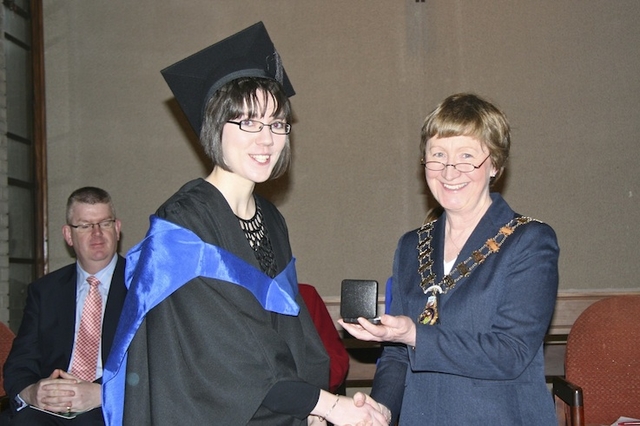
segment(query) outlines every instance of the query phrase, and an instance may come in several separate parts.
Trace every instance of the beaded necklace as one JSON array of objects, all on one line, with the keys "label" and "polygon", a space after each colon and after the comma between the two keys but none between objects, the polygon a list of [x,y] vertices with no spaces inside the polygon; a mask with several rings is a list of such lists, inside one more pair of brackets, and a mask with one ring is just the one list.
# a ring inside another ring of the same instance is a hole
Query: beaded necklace
[{"label": "beaded necklace", "polygon": [[262,211],[256,203],[256,212],[252,219],[246,220],[236,216],[245,235],[245,236],[254,252],[254,254],[260,265],[262,271],[272,278],[276,276],[277,266],[273,250],[267,229],[264,225]]},{"label": "beaded necklace", "polygon": [[418,271],[421,278],[420,286],[425,294],[431,292],[424,309],[417,319],[420,324],[433,325],[438,322],[438,294],[445,294],[454,287],[459,280],[470,275],[473,270],[485,261],[487,257],[493,253],[497,253],[508,236],[512,234],[517,227],[537,220],[529,217],[518,216],[499,229],[495,237],[488,239],[481,248],[472,252],[470,257],[460,263],[436,285],[435,282],[436,276],[432,269],[434,262],[431,256],[433,251],[431,246],[432,236],[435,220],[424,224],[418,231],[419,242],[417,247],[419,264]]}]

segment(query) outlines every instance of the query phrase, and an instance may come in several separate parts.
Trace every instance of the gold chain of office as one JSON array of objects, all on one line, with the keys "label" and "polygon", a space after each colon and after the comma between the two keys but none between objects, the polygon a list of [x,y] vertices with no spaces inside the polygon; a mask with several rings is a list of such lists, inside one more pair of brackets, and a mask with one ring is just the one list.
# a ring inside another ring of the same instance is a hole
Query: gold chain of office
[{"label": "gold chain of office", "polygon": [[500,228],[496,236],[487,240],[481,248],[472,252],[471,256],[459,264],[437,284],[435,284],[436,275],[433,271],[433,265],[431,241],[435,220],[424,224],[418,231],[418,257],[419,263],[418,272],[421,278],[420,286],[425,294],[432,293],[428,300],[423,313],[419,316],[418,321],[423,324],[433,325],[438,321],[437,302],[437,294],[446,294],[459,280],[470,275],[473,270],[487,259],[492,253],[497,253],[504,242],[514,231],[518,227],[533,221],[541,222],[530,217],[518,216]]}]

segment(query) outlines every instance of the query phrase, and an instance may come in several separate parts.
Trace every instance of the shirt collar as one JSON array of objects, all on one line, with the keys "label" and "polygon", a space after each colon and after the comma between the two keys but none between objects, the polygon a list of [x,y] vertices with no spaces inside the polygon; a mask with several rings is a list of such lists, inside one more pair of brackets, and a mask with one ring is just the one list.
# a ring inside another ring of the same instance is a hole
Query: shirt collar
[{"label": "shirt collar", "polygon": [[78,281],[79,286],[86,282],[86,279],[90,276],[95,276],[99,280],[102,285],[104,289],[109,289],[112,278],[117,262],[118,257],[115,253],[110,262],[106,267],[94,274],[90,274],[81,267],[80,263],[76,262],[77,270]]}]

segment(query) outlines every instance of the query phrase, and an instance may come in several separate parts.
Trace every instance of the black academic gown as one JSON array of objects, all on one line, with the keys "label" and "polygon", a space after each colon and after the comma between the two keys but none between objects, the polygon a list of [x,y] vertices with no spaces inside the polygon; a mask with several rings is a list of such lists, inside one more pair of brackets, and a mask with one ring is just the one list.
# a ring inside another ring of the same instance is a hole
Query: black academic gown
[{"label": "black academic gown", "polygon": [[[304,381],[325,389],[328,385],[329,359],[301,297],[297,296],[300,312],[298,316],[287,316],[266,311],[251,293],[243,287],[214,279],[198,277],[181,287],[149,312],[134,338],[129,349],[125,396],[124,425],[131,425],[301,425],[306,424],[306,420],[272,412],[261,403],[273,385],[280,381]],[[206,181],[199,179],[185,185],[157,211],[158,216],[191,230],[205,242],[219,246],[258,268],[258,263],[235,216],[220,192]],[[279,274],[292,258],[286,224],[274,205],[259,197],[255,197],[263,212],[264,222],[271,240]]]}]

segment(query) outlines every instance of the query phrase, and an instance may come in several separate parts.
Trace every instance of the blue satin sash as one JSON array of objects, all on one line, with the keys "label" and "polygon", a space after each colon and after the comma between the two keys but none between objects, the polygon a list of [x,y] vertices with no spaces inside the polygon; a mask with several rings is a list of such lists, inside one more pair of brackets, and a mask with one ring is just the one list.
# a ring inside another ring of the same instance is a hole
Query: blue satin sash
[{"label": "blue satin sash", "polygon": [[150,218],[151,225],[146,237],[128,252],[126,259],[125,281],[128,291],[114,339],[113,346],[103,371],[102,388],[103,411],[106,424],[110,426],[122,426],[123,419],[127,356],[128,348],[145,316],[149,311],[186,283],[199,276],[208,277],[244,287],[252,293],[265,310],[292,316],[298,315],[299,307],[295,300],[298,288],[294,257],[278,276],[271,278],[258,269],[224,249],[204,242],[193,232],[153,215]]}]

